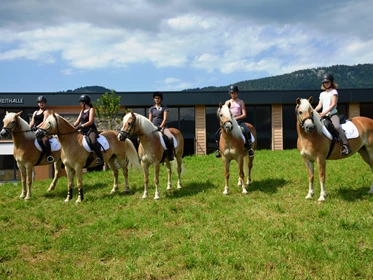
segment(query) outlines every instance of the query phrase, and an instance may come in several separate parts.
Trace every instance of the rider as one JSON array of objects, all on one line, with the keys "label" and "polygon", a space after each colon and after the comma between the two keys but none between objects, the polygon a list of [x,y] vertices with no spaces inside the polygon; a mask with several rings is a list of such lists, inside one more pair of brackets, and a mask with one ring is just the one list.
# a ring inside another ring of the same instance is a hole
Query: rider
[{"label": "rider", "polygon": [[[32,118],[29,124],[32,130],[37,130],[44,122],[50,114],[51,114],[49,110],[45,108],[46,102],[47,104],[47,100],[44,96],[40,96],[37,98],[37,102],[39,109],[33,112]],[[38,142],[41,147],[46,154],[47,156],[47,162],[51,164],[54,160],[53,156],[51,154],[51,148],[48,134],[41,139],[38,139]]]},{"label": "rider", "polygon": [[347,138],[344,132],[340,126],[340,121],[337,110],[338,94],[337,90],[338,86],[334,81],[334,77],[329,73],[323,75],[322,80],[322,87],[321,87],[324,91],[320,93],[319,102],[315,109],[318,112],[322,107],[322,112],[320,113],[320,117],[329,116],[334,126],[338,132],[340,139],[342,143],[341,154],[343,155],[347,155],[351,153],[351,150],[349,146]]},{"label": "rider", "polygon": [[167,156],[169,160],[170,161],[174,160],[173,150],[174,150],[173,138],[171,133],[166,124],[167,122],[168,115],[169,111],[168,107],[162,103],[163,98],[163,94],[158,91],[153,94],[153,98],[155,103],[156,104],[149,108],[148,113],[148,117],[151,122],[156,126],[157,126],[158,130],[165,134],[169,139],[169,141],[166,141],[167,151]]},{"label": "rider", "polygon": [[79,101],[82,109],[77,119],[74,123],[75,129],[80,130],[82,134],[87,135],[91,141],[93,150],[95,151],[98,157],[96,161],[96,165],[103,165],[104,163],[103,157],[100,145],[97,141],[98,135],[99,134],[96,126],[94,122],[95,114],[95,110],[92,105],[90,96],[86,94],[80,95]]},{"label": "rider", "polygon": [[[245,123],[246,113],[246,109],[244,101],[238,98],[238,94],[239,90],[237,86],[232,84],[229,88],[229,94],[231,95],[231,99],[227,100],[225,103],[225,105],[231,104],[230,109],[231,112],[234,118],[241,127],[243,128],[246,140],[245,146],[248,150],[248,154],[250,158],[254,156],[254,151],[252,148],[251,133],[249,129],[246,125]],[[220,136],[221,132],[219,127],[219,129],[215,134],[216,143],[218,147],[217,155],[214,157],[221,157],[221,155],[219,149],[219,144]]]}]

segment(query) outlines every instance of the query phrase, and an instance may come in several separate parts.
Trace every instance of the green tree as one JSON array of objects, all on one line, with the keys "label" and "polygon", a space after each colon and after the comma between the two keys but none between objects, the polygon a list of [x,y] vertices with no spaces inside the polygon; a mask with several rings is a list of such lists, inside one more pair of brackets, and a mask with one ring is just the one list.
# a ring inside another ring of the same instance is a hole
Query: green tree
[{"label": "green tree", "polygon": [[111,89],[111,92],[106,92],[98,99],[93,104],[99,122],[100,122],[101,126],[111,130],[115,129],[121,121],[121,115],[119,111],[120,109],[120,102],[121,96],[116,96],[116,91]]}]

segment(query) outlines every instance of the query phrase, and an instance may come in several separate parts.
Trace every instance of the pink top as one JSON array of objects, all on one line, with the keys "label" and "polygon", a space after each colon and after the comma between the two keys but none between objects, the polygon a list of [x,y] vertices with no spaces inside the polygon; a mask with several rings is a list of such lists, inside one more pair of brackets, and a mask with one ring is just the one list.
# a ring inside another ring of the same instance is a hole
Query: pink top
[{"label": "pink top", "polygon": [[239,103],[235,102],[231,102],[231,106],[230,109],[233,115],[233,117],[237,117],[242,115],[242,109]]}]

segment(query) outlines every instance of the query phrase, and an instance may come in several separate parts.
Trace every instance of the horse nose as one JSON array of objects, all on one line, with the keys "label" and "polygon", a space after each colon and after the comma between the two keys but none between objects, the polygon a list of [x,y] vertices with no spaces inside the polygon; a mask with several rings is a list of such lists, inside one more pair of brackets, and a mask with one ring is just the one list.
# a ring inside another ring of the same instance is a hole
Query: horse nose
[{"label": "horse nose", "polygon": [[118,135],[118,140],[121,141],[125,141],[125,140],[127,137],[127,133],[123,131],[120,131]]},{"label": "horse nose", "polygon": [[314,131],[315,127],[316,126],[312,124],[309,124],[305,125],[305,127],[306,131],[310,133]]}]

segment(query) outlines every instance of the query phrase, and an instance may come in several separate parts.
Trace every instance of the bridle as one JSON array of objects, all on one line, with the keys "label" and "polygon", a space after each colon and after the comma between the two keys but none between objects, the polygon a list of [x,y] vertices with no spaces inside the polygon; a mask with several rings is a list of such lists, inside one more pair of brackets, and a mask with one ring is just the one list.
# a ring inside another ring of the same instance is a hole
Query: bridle
[{"label": "bridle", "polygon": [[314,125],[313,116],[313,111],[310,112],[309,116],[306,117],[302,119],[300,116],[299,111],[297,109],[300,107],[298,106],[297,105],[296,110],[297,115],[299,122],[300,125],[303,129],[304,127],[304,125],[307,120],[311,120],[311,121]]},{"label": "bridle", "polygon": [[[69,134],[78,133],[78,130],[74,129],[73,131],[64,133],[59,133],[59,123],[56,116],[55,115],[51,115],[55,118],[56,125],[56,129],[57,133],[52,134],[55,135],[65,135]],[[51,125],[48,125],[50,126],[45,129],[41,128],[38,128],[38,130],[42,131],[44,135],[52,135],[48,133],[51,129]]]},{"label": "bridle", "polygon": [[[136,120],[136,116],[133,116],[132,118],[131,116],[127,122],[128,127],[129,127],[128,131],[123,131],[122,129],[119,133],[119,135],[125,138],[126,138],[129,136],[127,135],[132,136],[133,134],[135,129],[137,118]],[[132,120],[130,123],[129,120]]]},{"label": "bridle", "polygon": [[4,127],[1,129],[3,129],[7,132],[5,133],[12,135],[10,134],[23,133],[29,132],[33,131],[31,129],[22,131],[16,131],[17,128],[19,124],[18,125],[18,121],[16,117],[15,122],[13,126],[9,128],[10,127]]}]

